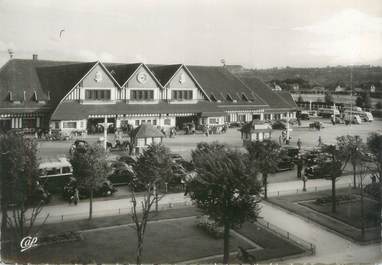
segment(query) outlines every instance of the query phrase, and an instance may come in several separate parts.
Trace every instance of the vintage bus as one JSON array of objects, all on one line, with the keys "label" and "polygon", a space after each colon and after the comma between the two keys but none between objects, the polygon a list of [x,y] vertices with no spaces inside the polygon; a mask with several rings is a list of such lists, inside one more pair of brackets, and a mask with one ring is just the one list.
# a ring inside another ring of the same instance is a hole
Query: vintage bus
[{"label": "vintage bus", "polygon": [[347,120],[351,121],[354,120],[354,117],[358,116],[362,119],[361,120],[368,122],[372,122],[374,119],[372,113],[370,112],[359,110],[350,110],[348,109],[344,111],[344,119]]},{"label": "vintage bus", "polygon": [[39,173],[40,183],[44,185],[44,186],[49,192],[54,193],[62,192],[64,186],[69,180],[72,176],[73,172],[72,166],[66,157],[58,157],[56,158],[48,158],[42,159],[39,165]]},{"label": "vintage bus", "polygon": [[337,108],[331,107],[333,108],[319,108],[317,112],[317,115],[325,118],[329,118],[333,115],[335,116],[339,116],[340,114],[339,110]]}]

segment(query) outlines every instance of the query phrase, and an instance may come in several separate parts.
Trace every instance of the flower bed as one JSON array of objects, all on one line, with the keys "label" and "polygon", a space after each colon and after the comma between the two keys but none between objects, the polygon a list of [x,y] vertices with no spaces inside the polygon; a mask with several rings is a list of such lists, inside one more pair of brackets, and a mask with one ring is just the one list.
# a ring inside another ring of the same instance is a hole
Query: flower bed
[{"label": "flower bed", "polygon": [[199,216],[197,219],[197,227],[202,230],[209,235],[216,239],[220,239],[224,237],[224,229],[220,226],[217,225],[216,222],[213,221],[208,218],[208,216]]},{"label": "flower bed", "polygon": [[[354,196],[350,195],[337,195],[336,198],[336,203],[338,204],[342,202],[346,202],[351,201],[357,199]],[[314,203],[318,205],[326,204],[327,203],[331,203],[332,201],[332,196],[324,196],[326,197],[317,198]]]}]

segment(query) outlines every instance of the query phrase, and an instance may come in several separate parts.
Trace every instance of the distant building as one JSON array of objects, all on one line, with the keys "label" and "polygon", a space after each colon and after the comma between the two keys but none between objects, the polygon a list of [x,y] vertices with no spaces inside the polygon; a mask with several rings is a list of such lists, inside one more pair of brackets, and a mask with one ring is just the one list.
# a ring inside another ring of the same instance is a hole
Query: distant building
[{"label": "distant building", "polygon": [[345,92],[346,90],[346,88],[345,87],[341,87],[339,84],[335,89],[335,91],[336,93],[341,92]]}]

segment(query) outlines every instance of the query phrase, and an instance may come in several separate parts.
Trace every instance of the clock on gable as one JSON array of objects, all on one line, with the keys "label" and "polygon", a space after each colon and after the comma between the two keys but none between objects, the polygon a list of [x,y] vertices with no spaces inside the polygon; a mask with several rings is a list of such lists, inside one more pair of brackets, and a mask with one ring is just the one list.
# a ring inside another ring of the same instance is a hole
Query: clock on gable
[{"label": "clock on gable", "polygon": [[142,84],[146,82],[148,77],[147,78],[147,74],[144,72],[140,72],[137,76],[137,81]]}]

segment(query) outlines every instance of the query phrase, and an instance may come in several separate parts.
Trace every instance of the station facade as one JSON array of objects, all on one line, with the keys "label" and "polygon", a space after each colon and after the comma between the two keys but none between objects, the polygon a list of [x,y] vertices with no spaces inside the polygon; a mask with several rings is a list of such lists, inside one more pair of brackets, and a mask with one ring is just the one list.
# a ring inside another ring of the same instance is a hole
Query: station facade
[{"label": "station facade", "polygon": [[32,60],[10,59],[0,70],[0,128],[4,131],[12,129],[58,129],[64,131],[78,131],[95,132],[98,125],[106,119],[113,128],[134,127],[147,123],[167,129],[175,127],[181,128],[186,123],[192,123],[196,125],[221,126],[227,123],[257,120],[294,118],[297,107],[289,93],[277,94],[260,81],[256,85],[239,79],[223,67],[213,66],[159,65],[147,65],[142,63],[126,64],[104,64],[100,62],[68,62],[39,60],[35,55]]}]

